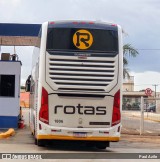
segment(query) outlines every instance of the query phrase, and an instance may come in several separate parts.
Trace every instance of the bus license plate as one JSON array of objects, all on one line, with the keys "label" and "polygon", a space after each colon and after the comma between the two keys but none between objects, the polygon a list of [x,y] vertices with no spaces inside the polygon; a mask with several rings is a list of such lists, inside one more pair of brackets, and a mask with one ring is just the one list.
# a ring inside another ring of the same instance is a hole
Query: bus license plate
[{"label": "bus license plate", "polygon": [[85,133],[81,132],[74,132],[73,135],[75,137],[82,138],[87,137],[87,133],[83,132]]}]

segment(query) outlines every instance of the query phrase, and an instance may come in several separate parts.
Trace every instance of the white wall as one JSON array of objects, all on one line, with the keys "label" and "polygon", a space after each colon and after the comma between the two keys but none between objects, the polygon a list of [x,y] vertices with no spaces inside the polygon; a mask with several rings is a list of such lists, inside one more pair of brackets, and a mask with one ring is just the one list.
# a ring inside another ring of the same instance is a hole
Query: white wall
[{"label": "white wall", "polygon": [[0,61],[0,75],[15,75],[15,97],[6,97],[0,96],[0,116],[18,116],[20,107],[20,84],[21,68],[21,62],[13,61]]}]

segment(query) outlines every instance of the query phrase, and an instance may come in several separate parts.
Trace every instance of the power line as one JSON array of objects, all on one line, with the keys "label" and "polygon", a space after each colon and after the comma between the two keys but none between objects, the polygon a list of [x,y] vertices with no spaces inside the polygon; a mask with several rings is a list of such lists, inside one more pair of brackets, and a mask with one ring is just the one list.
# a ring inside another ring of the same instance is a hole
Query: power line
[{"label": "power line", "polygon": [[[151,85],[150,86],[154,84],[138,84],[133,86],[146,86],[149,85],[147,86]],[[160,85],[160,84],[156,84],[156,85]]]},{"label": "power line", "polygon": [[152,50],[156,51],[160,51],[160,49],[135,49],[138,50],[147,50],[152,51]]},{"label": "power line", "polygon": [[[160,48],[134,48],[137,50],[158,50],[159,52]],[[124,48],[127,49],[131,49],[129,48]]]}]

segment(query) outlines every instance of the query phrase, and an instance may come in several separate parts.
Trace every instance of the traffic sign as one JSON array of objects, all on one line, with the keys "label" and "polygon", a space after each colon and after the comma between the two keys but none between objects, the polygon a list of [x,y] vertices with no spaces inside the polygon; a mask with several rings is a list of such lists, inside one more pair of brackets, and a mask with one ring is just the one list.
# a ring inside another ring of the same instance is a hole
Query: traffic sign
[{"label": "traffic sign", "polygon": [[148,87],[145,91],[145,94],[149,96],[151,96],[152,92],[153,91],[149,88]]}]

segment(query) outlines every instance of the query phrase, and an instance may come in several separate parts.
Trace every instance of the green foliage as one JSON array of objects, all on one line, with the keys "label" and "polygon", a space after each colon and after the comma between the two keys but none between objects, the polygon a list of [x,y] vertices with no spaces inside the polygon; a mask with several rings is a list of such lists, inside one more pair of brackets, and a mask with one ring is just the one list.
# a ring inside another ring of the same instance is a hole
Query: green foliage
[{"label": "green foliage", "polygon": [[126,57],[128,56],[132,57],[136,57],[139,53],[135,48],[130,45],[132,44],[125,44],[123,47],[123,78],[127,77],[130,78],[129,72],[127,68],[126,68],[128,64],[128,61]]},{"label": "green foliage", "polygon": [[19,88],[24,89],[25,89],[25,86],[22,86]]}]

